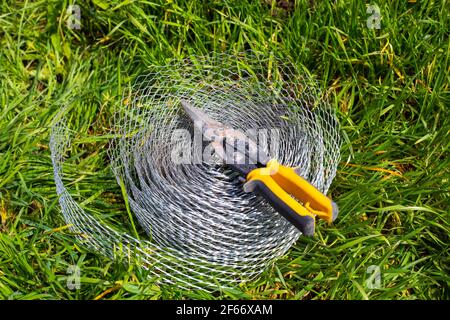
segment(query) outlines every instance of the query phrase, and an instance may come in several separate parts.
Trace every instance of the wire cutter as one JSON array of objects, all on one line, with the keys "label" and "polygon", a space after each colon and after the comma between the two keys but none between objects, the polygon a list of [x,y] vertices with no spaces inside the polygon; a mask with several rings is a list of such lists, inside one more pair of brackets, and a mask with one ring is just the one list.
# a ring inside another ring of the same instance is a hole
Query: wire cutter
[{"label": "wire cutter", "polygon": [[249,137],[241,131],[227,126],[209,117],[206,113],[190,104],[186,100],[181,100],[181,104],[186,113],[194,123],[194,127],[202,133],[204,139],[211,144],[216,154],[229,166],[237,172],[245,179],[244,192],[254,192],[260,195],[279,213],[305,235],[310,236],[314,235],[316,215],[330,223],[335,220],[338,214],[338,206],[330,199],[305,179],[299,175],[296,169],[281,165],[276,159],[272,159]]}]

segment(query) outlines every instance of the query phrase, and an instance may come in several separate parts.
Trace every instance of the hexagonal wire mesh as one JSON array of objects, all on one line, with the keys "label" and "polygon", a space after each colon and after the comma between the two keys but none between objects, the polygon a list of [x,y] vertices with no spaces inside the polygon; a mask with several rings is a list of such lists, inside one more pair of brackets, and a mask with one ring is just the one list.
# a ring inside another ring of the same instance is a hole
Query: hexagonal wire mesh
[{"label": "hexagonal wire mesh", "polygon": [[124,184],[130,208],[150,239],[140,240],[129,234],[119,232],[82,208],[71,196],[62,181],[64,154],[70,144],[70,132],[63,115],[53,125],[50,143],[57,191],[64,218],[85,245],[112,258],[119,253],[138,260],[141,266],[165,282],[188,288],[212,289],[221,286],[233,286],[256,277],[278,258],[283,256],[301,234],[261,198],[253,194],[243,192],[242,183],[229,168],[216,160],[191,162],[174,161],[174,156],[181,147],[192,147],[192,135],[179,132],[193,133],[193,124],[181,109],[180,100],[184,99],[207,112],[212,118],[232,127],[249,133],[256,132],[267,142],[266,151],[285,165],[300,167],[302,175],[323,192],[327,191],[334,177],[339,159],[340,139],[337,119],[317,85],[305,70],[301,71],[288,61],[246,53],[237,55],[213,54],[206,56],[193,56],[183,61],[175,60],[164,66],[152,67],[149,73],[136,79],[134,86],[124,94],[122,104],[117,107],[111,131],[120,137],[112,142],[109,152],[112,168],[119,184]]}]

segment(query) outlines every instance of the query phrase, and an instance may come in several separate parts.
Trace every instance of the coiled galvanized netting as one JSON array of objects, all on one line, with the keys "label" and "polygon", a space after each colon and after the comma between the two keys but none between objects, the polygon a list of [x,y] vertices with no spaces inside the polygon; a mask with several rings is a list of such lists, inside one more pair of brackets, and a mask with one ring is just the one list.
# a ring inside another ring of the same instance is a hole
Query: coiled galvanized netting
[{"label": "coiled galvanized netting", "polygon": [[129,234],[119,232],[82,208],[71,196],[62,181],[64,154],[70,145],[69,132],[63,117],[53,125],[50,145],[59,200],[65,220],[84,244],[112,258],[119,253],[138,259],[140,264],[164,281],[186,287],[206,288],[234,285],[257,276],[268,266],[285,253],[300,236],[299,232],[260,198],[251,193],[244,193],[241,180],[214,156],[207,159],[197,157],[193,125],[181,108],[179,100],[183,99],[204,110],[213,118],[229,126],[258,136],[259,141],[265,141],[265,151],[285,165],[300,167],[302,175],[323,192],[327,191],[335,175],[340,145],[337,119],[311,77],[295,68],[292,64],[275,59],[245,54],[239,56],[222,54],[176,61],[161,67],[154,67],[147,75],[139,77],[132,88],[124,93],[123,102],[117,109],[111,131],[120,138],[113,140],[109,151],[112,168],[119,184],[125,187],[129,207],[148,236],[147,240],[139,240]]}]

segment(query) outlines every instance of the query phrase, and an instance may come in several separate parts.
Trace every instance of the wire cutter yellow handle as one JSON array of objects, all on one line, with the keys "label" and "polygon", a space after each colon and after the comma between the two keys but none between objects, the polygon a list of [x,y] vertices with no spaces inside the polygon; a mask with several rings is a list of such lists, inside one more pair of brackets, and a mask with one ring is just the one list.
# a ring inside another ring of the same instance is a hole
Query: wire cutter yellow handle
[{"label": "wire cutter yellow handle", "polygon": [[[315,215],[329,222],[334,221],[338,213],[338,207],[333,201],[322,193],[305,179],[296,173],[294,168],[282,166],[274,159],[268,162],[267,167],[252,170],[247,176],[247,182],[244,186],[245,192],[255,191],[262,195],[274,208],[301,231],[304,235],[313,235],[315,227]],[[303,205],[298,202],[301,201]]]},{"label": "wire cutter yellow handle", "polygon": [[263,196],[274,209],[295,226],[304,234],[311,237],[314,233],[315,227],[315,216],[304,207],[285,191],[280,186],[273,178],[272,176],[265,174],[264,168],[259,168],[251,171],[247,177],[247,181],[244,186],[244,192],[255,192]]},{"label": "wire cutter yellow handle", "polygon": [[294,168],[287,167],[280,164],[274,159],[271,159],[267,165],[273,178],[285,191],[294,196],[297,200],[301,201],[308,210],[330,223],[335,220],[338,214],[338,206],[329,198],[296,172]]}]

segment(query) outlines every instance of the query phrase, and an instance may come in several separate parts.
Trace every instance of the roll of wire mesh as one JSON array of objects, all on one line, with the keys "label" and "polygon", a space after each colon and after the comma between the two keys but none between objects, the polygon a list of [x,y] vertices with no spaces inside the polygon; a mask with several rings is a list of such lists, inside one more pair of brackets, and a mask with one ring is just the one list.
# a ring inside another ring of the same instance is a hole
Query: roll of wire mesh
[{"label": "roll of wire mesh", "polygon": [[[124,93],[122,102],[116,109],[111,132],[119,138],[113,140],[109,150],[110,164],[119,184],[124,186],[130,209],[149,238],[140,239],[128,233],[122,233],[85,210],[73,199],[63,181],[64,152],[70,147],[70,131],[63,111],[53,125],[50,144],[56,185],[62,212],[66,221],[84,245],[111,258],[121,254],[133,259],[161,281],[182,287],[213,290],[219,287],[231,287],[255,278],[286,252],[301,234],[260,197],[251,193],[244,193],[241,179],[216,157],[196,158],[193,124],[184,113],[180,104],[181,98],[202,109],[213,118],[229,126],[251,134],[257,132],[259,140],[269,142],[264,146],[269,155],[285,165],[298,166],[301,174],[321,191],[326,193],[334,177],[339,159],[340,140],[337,120],[324,95],[306,71],[285,60],[244,53],[239,55],[217,54],[172,61],[166,65],[153,67],[146,75],[137,78],[134,85]],[[183,155],[183,161],[179,161],[180,150]]]}]

